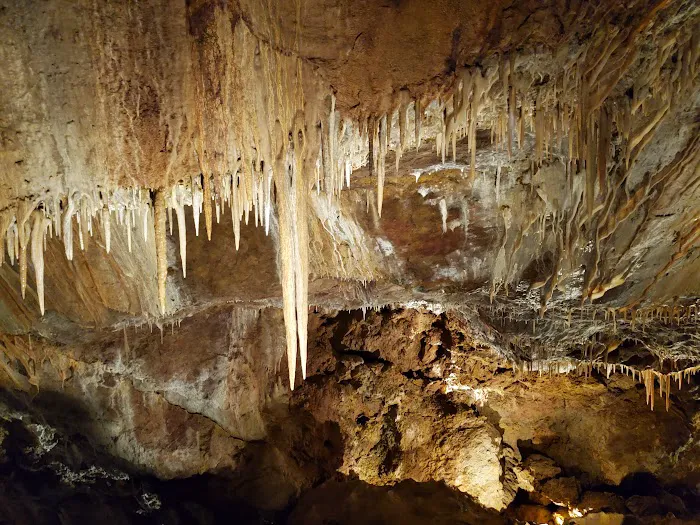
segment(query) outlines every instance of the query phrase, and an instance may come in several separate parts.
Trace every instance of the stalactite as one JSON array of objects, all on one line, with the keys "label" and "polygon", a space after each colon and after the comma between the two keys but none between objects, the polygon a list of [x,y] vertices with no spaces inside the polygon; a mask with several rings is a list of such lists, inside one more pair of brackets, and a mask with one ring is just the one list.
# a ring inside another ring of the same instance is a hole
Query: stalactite
[{"label": "stalactite", "polygon": [[[186,230],[184,202],[184,188],[180,185],[172,187],[172,204],[175,210],[178,224],[179,248],[183,277],[186,278]],[[232,222],[237,223],[237,218]]]},{"label": "stalactite", "polygon": [[44,303],[44,239],[47,220],[42,211],[35,211],[32,229],[31,256],[35,274],[37,295],[41,314],[43,315],[45,310]]},{"label": "stalactite", "polygon": [[488,81],[483,76],[481,71],[477,71],[473,78],[473,90],[471,100],[471,105],[469,111],[469,135],[468,144],[471,155],[470,166],[470,179],[473,181],[476,173],[476,141],[477,121],[478,115],[481,105],[481,100],[484,89],[487,85]]},{"label": "stalactite", "polygon": [[166,197],[164,189],[160,189],[155,192],[154,206],[155,210],[154,224],[157,266],[158,297],[161,316],[165,314],[166,306],[167,256],[166,225]]},{"label": "stalactite", "polygon": [[387,149],[387,117],[385,116],[379,119],[378,130],[379,151],[378,156],[377,183],[377,210],[379,217],[381,217],[382,211],[385,176],[385,168]]},{"label": "stalactite", "polygon": [[205,226],[208,240],[211,240],[213,216],[212,203],[212,197],[211,186],[212,182],[208,174],[203,174],[202,178],[203,190],[203,202],[205,218]]},{"label": "stalactite", "polygon": [[[659,381],[659,394],[665,403],[666,411],[670,410],[670,397],[672,380],[677,381],[679,391],[684,378],[690,383],[691,377],[700,372],[700,365],[689,367],[682,370],[667,373],[663,373],[651,368],[639,370],[627,365],[619,363],[609,363],[592,360],[592,347],[583,346],[581,360],[577,362],[572,359],[545,363],[537,361],[530,362],[530,373],[534,370],[540,371],[545,367],[559,374],[563,364],[566,371],[573,366],[579,374],[588,378],[593,370],[605,374],[607,378],[619,372],[643,384],[645,389],[646,404],[653,410],[655,406],[655,382]],[[621,342],[613,341],[610,348],[614,348]]]},{"label": "stalactite", "polygon": [[278,216],[280,236],[279,246],[280,252],[280,279],[282,284],[283,310],[287,347],[287,359],[290,389],[294,390],[296,373],[298,340],[296,305],[296,293],[295,264],[297,244],[294,228],[295,219],[294,200],[295,189],[294,185],[296,182],[293,171],[293,163],[286,163],[286,152],[279,151],[275,172],[275,182],[278,199]]},{"label": "stalactite", "polygon": [[[14,220],[14,210],[10,208],[0,212],[0,267],[4,263],[4,259],[6,242],[6,235],[7,237],[7,241],[9,241],[9,236],[7,236],[8,231],[11,225]],[[11,260],[14,255],[14,253],[10,254]]]},{"label": "stalactite", "polygon": [[416,151],[420,149],[422,138],[422,124],[423,110],[421,106],[421,102],[420,97],[416,97],[414,105],[415,111],[415,147]]},{"label": "stalactite", "polygon": [[107,253],[110,253],[111,247],[111,220],[110,211],[108,207],[101,210],[102,220],[104,229],[105,243],[105,248]]},{"label": "stalactite", "polygon": [[297,251],[295,274],[296,309],[299,350],[302,375],[302,379],[306,379],[307,363],[308,300],[309,260],[309,254],[308,250],[309,240],[307,216],[308,206],[307,201],[309,188],[306,177],[309,167],[305,164],[306,158],[307,138],[299,128],[294,135],[294,146],[297,181],[295,187],[296,215],[295,224]]},{"label": "stalactite", "polygon": [[241,219],[240,198],[238,178],[239,179],[238,173],[234,173],[232,179],[231,215],[233,228],[235,247],[236,251],[238,251],[240,243],[240,225]]},{"label": "stalactite", "polygon": [[[241,221],[254,211],[254,222],[269,231],[273,180],[277,191],[282,280],[292,387],[298,348],[305,376],[308,279],[307,183],[316,175],[316,192],[326,191],[330,200],[350,184],[350,173],[368,158],[370,175],[377,174],[377,214],[382,213],[388,143],[394,147],[391,118],[371,119],[365,131],[357,122],[345,123],[332,93],[303,95],[300,60],[273,51],[281,33],[272,23],[270,44],[256,38],[237,25],[234,35],[231,24],[221,23],[212,38],[226,37],[217,44],[217,62],[197,55],[197,113],[196,154],[202,172],[184,184],[173,184],[166,174],[166,187],[156,191],[154,210],[139,188],[132,189],[128,205],[100,191],[68,193],[61,213],[58,195],[49,195],[44,203],[20,201],[20,210],[0,214],[0,265],[6,243],[10,262],[19,259],[22,296],[26,290],[28,244],[34,267],[43,266],[46,215],[53,219],[56,235],[63,239],[67,260],[73,260],[73,216],[77,222],[81,249],[85,249],[96,225],[92,221],[101,218],[107,253],[111,250],[112,230],[111,211],[127,231],[127,247],[132,251],[132,229],[141,227],[144,241],[148,241],[149,215],[155,211],[154,223],[160,312],[165,313],[165,281],[167,272],[165,222],[172,233],[172,209],[176,211],[182,271],[186,277],[185,205],[191,202],[196,235],[203,210],[207,235],[211,239],[214,200],[217,224],[226,203],[230,208],[236,245],[239,249]],[[647,61],[648,74],[636,80],[628,107],[619,107],[618,100],[607,100],[637,57],[641,32],[649,27],[651,36],[658,34],[653,17],[669,3],[661,2],[629,32],[600,26],[611,33],[608,41],[601,38],[582,50],[562,74],[526,83],[515,70],[515,54],[501,58],[498,68],[500,87],[488,66],[461,71],[459,85],[439,93],[437,102],[424,108],[419,95],[414,100],[415,148],[421,148],[423,117],[426,113],[426,130],[438,128],[435,146],[443,162],[450,145],[453,161],[457,159],[456,142],[466,136],[472,181],[476,173],[477,129],[489,118],[493,141],[511,157],[514,135],[520,148],[524,147],[526,123],[534,131],[537,168],[557,157],[561,142],[568,139],[567,180],[571,192],[577,183],[576,170],[586,169],[585,187],[569,211],[557,209],[538,212],[542,243],[546,242],[550,217],[553,233],[564,227],[555,273],[571,270],[582,222],[600,217],[598,224],[585,224],[586,232],[593,231],[596,265],[585,294],[593,300],[625,282],[626,275],[612,267],[598,269],[599,241],[613,235],[618,225],[655,198],[672,172],[663,171],[650,176],[630,195],[621,196],[629,169],[618,170],[610,151],[622,152],[620,164],[631,165],[695,79],[697,70],[697,39],[678,34],[665,35],[656,57]],[[506,229],[494,272],[491,300],[502,283],[507,291],[512,257],[527,231],[511,242],[513,246],[506,266],[505,250],[510,224],[510,208],[502,208]],[[396,168],[409,145],[408,92],[402,91],[392,108],[398,107],[398,143],[395,149]],[[680,231],[678,250],[649,286],[700,241],[700,227],[686,223]],[[690,309],[675,308],[660,313],[663,324],[690,322]],[[206,63],[220,63],[222,80],[208,93]],[[222,117],[211,124],[222,133],[210,133],[203,124],[213,116],[206,97],[213,97]],[[318,110],[319,118],[304,117],[307,108],[330,100],[330,112]],[[495,192],[498,205],[511,194],[501,196],[501,163],[496,170]],[[447,232],[447,201],[438,201],[443,232]],[[469,223],[467,199],[462,200],[462,221],[466,240]],[[185,144],[169,135],[174,159]],[[545,296],[556,290],[558,278],[553,276],[545,285]],[[37,271],[37,291],[43,314],[43,286]],[[319,140],[302,136],[321,125]],[[644,319],[631,310],[631,328]],[[668,405],[669,382],[662,384]],[[611,141],[613,130],[620,135],[619,143]],[[617,332],[617,321],[612,311],[613,332]],[[254,69],[246,60],[255,53]],[[209,152],[222,150],[220,160]],[[304,121],[292,125],[298,113]],[[33,212],[33,224],[26,222]]]},{"label": "stalactite", "polygon": [[196,176],[192,178],[192,182],[191,186],[192,190],[192,200],[193,216],[195,228],[195,235],[199,237],[200,216],[202,212],[203,201],[203,194],[202,189],[199,184],[199,179],[200,181],[202,177]]},{"label": "stalactite", "polygon": [[33,203],[23,199],[19,204],[17,215],[17,222],[19,253],[20,278],[21,294],[23,299],[25,298],[27,281],[27,257],[31,230],[31,226],[28,221],[33,210]]},{"label": "stalactite", "polygon": [[402,156],[407,147],[408,141],[407,134],[408,132],[407,128],[408,96],[408,91],[401,91],[399,96],[398,107],[399,140],[395,152],[395,163],[396,173],[398,176],[400,161]]},{"label": "stalactite", "polygon": [[[126,217],[127,242],[128,252],[131,253],[132,251],[132,214],[127,212]],[[70,239],[70,238],[66,231],[64,239],[64,242],[66,242],[65,239]],[[72,259],[72,247],[71,250],[71,256],[68,260]]]}]

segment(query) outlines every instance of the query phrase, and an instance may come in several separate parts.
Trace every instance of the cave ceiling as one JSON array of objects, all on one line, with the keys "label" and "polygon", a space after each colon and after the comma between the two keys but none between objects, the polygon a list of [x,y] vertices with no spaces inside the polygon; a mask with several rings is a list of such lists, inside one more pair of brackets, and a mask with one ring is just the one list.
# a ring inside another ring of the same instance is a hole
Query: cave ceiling
[{"label": "cave ceiling", "polygon": [[53,0],[49,2],[4,2],[0,10],[0,262],[0,331],[64,346],[143,325],[176,330],[182,320],[227,305],[283,308],[291,385],[306,375],[308,312],[411,307],[461,312],[488,347],[520,369],[554,371],[623,365],[662,374],[697,367],[700,282],[700,83],[700,7],[693,0],[568,2],[394,1],[296,0],[94,2]]}]

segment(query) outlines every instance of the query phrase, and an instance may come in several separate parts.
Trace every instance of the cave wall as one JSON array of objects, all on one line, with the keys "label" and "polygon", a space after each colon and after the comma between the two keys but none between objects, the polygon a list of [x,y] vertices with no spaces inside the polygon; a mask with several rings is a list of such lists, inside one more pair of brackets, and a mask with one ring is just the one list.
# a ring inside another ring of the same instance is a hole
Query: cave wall
[{"label": "cave wall", "polygon": [[[572,508],[607,491],[620,491],[639,475],[649,475],[661,492],[691,490],[698,481],[696,382],[673,394],[671,409],[666,412],[660,399],[654,412],[646,405],[644,386],[622,374],[554,375],[523,374],[488,349],[463,315],[419,309],[360,311],[314,314],[310,323],[311,360],[307,380],[292,393],[285,386],[284,330],[280,310],[234,307],[196,315],[172,327],[105,332],[100,342],[54,346],[42,341],[12,341],[26,366],[26,393],[3,394],[3,421],[8,434],[16,424],[25,427],[33,464],[64,480],[82,480],[92,468],[94,480],[112,479],[94,469],[135,478],[146,476],[178,483],[208,475],[244,504],[267,513],[293,512],[289,519],[314,519],[337,511],[323,506],[324,492],[313,492],[320,482],[332,496],[395,486],[398,493],[427,490],[400,484],[408,479],[422,485],[438,483],[476,505],[507,512],[552,512],[552,504]],[[162,485],[160,498],[165,503],[173,485]],[[677,517],[689,516],[686,507]]]}]

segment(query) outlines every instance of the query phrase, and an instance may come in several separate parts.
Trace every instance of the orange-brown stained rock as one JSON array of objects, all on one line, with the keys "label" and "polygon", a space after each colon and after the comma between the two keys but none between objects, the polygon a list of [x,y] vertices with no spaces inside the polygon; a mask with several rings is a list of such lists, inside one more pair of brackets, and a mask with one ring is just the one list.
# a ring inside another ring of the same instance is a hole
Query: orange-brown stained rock
[{"label": "orange-brown stained rock", "polygon": [[547,500],[559,506],[570,507],[574,507],[578,501],[580,492],[580,485],[577,479],[572,477],[560,477],[546,481],[542,486],[540,491],[542,496]]},{"label": "orange-brown stained rock", "polygon": [[523,464],[524,468],[531,473],[535,481],[543,482],[558,475],[561,471],[561,468],[557,466],[555,461],[539,454],[532,454],[526,458]]}]

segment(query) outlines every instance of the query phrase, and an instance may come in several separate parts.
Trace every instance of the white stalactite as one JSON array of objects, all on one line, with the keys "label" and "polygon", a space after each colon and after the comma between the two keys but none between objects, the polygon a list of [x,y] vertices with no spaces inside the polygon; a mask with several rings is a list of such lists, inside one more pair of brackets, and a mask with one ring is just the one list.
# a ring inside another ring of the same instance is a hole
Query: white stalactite
[{"label": "white stalactite", "polygon": [[25,299],[27,280],[27,259],[29,243],[31,232],[31,226],[28,221],[33,210],[33,203],[26,200],[21,200],[18,207],[17,217],[19,249],[20,282],[22,299]]},{"label": "white stalactite", "polygon": [[111,245],[111,214],[108,207],[102,210],[102,220],[104,228],[106,251],[108,253],[110,253]]},{"label": "white stalactite", "polygon": [[172,187],[172,201],[176,214],[178,225],[179,247],[183,277],[186,278],[186,230],[184,202],[184,188],[180,185]]},{"label": "white stalactite", "polygon": [[31,256],[35,274],[36,288],[41,314],[43,316],[45,311],[44,298],[44,238],[48,221],[42,211],[35,211],[32,229],[31,250]]},{"label": "white stalactite", "polygon": [[379,145],[378,149],[377,184],[377,210],[379,217],[381,217],[382,211],[384,189],[386,166],[387,142],[387,118],[385,114],[379,121],[378,139]]}]

